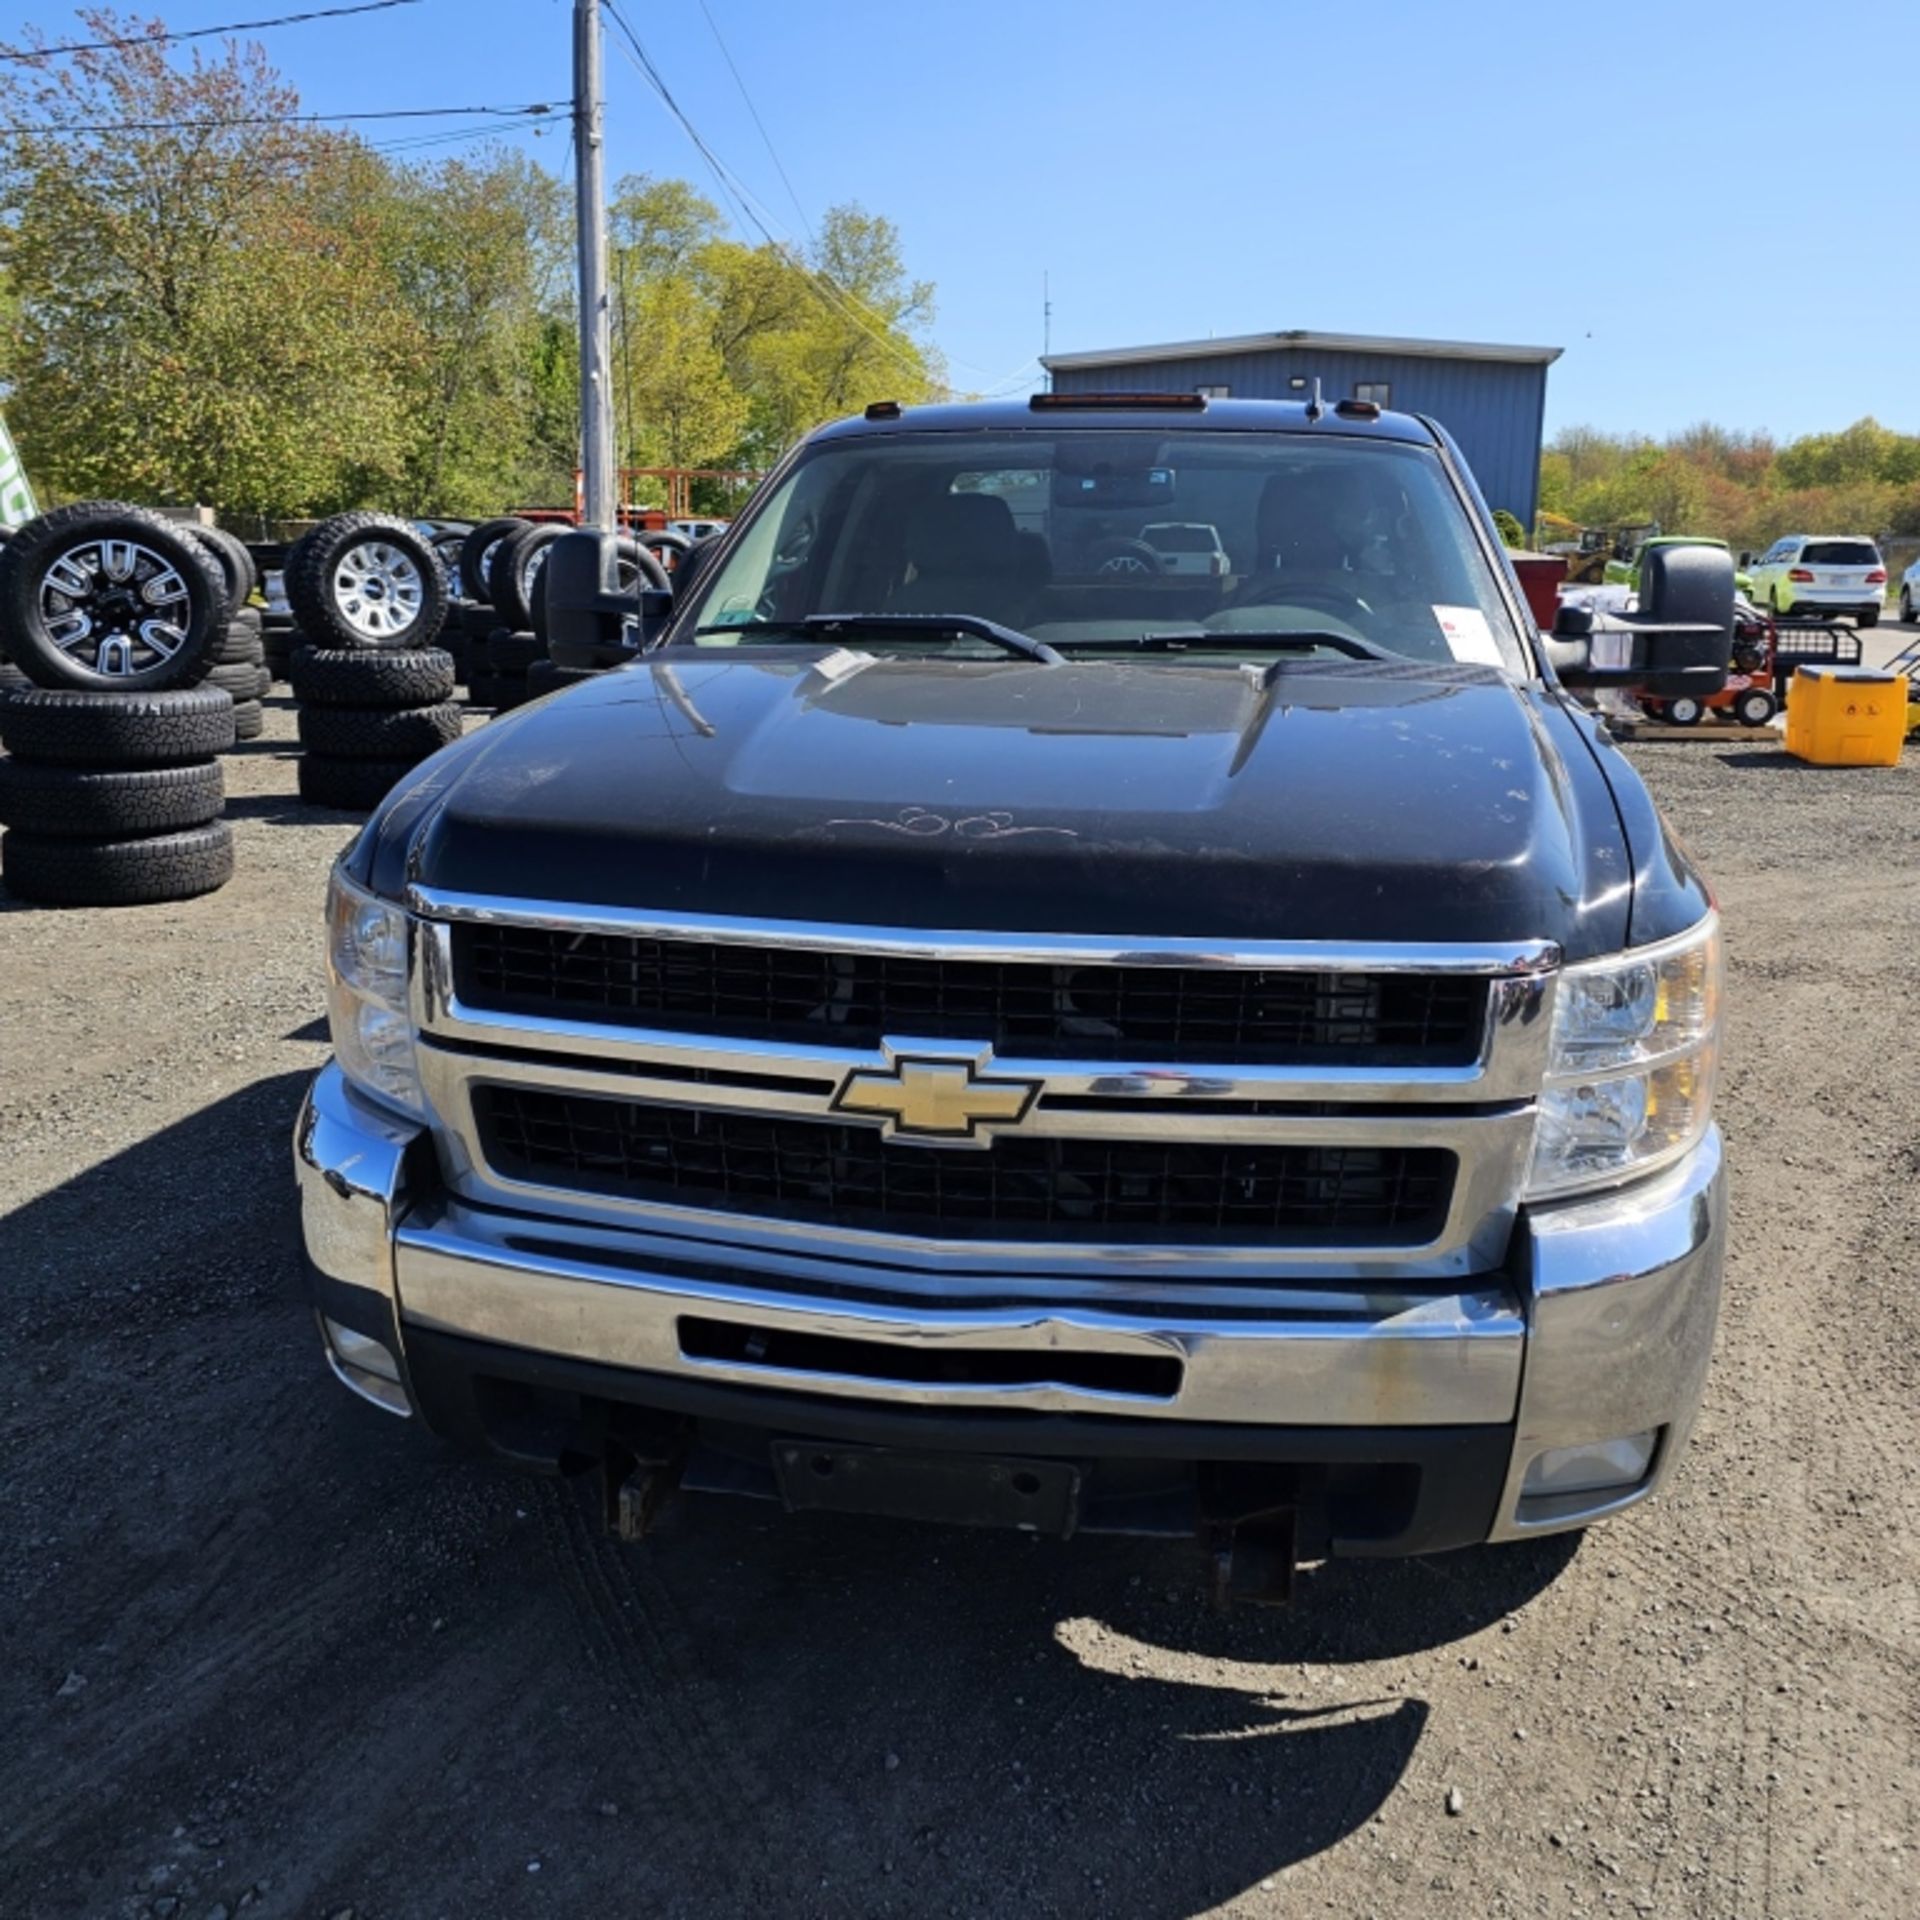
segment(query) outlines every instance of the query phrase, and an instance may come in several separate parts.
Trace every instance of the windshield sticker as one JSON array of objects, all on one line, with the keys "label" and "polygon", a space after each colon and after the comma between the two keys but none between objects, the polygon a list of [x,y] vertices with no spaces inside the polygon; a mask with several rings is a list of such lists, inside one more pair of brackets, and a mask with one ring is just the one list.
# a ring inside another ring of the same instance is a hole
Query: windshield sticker
[{"label": "windshield sticker", "polygon": [[1456,662],[1480,664],[1498,667],[1504,664],[1484,613],[1477,607],[1434,605],[1432,610]]}]

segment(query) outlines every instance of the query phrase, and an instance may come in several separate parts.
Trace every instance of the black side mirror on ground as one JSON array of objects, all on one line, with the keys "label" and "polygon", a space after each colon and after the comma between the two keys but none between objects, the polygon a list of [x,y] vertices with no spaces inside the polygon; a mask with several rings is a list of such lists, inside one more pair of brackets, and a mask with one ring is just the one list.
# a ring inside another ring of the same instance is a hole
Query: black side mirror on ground
[{"label": "black side mirror on ground", "polygon": [[1726,550],[1707,546],[1656,547],[1643,554],[1638,613],[1598,614],[1586,607],[1562,606],[1543,646],[1559,680],[1568,688],[1632,687],[1659,697],[1711,695],[1725,686],[1732,652],[1734,619],[1733,563]]}]

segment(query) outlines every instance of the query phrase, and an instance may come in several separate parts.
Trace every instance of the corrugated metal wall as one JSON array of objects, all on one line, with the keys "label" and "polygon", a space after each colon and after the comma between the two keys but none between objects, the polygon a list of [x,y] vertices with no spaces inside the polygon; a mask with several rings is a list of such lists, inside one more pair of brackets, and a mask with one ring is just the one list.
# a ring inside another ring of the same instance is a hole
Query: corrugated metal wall
[{"label": "corrugated metal wall", "polygon": [[1547,369],[1545,365],[1326,350],[1277,350],[1058,371],[1054,383],[1060,391],[1190,391],[1204,385],[1225,385],[1236,398],[1301,399],[1289,380],[1320,378],[1328,402],[1351,395],[1356,381],[1389,381],[1393,409],[1437,418],[1457,440],[1491,506],[1504,508],[1530,529],[1536,507]]}]

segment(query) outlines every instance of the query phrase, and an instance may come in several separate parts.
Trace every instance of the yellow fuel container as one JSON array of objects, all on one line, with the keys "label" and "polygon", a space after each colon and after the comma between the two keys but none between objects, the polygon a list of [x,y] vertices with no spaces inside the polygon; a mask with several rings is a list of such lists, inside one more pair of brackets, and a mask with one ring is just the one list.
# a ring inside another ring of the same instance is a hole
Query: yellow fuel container
[{"label": "yellow fuel container", "polygon": [[1893,766],[1899,763],[1906,733],[1908,684],[1905,675],[1874,668],[1810,664],[1801,666],[1791,680],[1785,735],[1786,751],[1807,763],[1824,766]]}]

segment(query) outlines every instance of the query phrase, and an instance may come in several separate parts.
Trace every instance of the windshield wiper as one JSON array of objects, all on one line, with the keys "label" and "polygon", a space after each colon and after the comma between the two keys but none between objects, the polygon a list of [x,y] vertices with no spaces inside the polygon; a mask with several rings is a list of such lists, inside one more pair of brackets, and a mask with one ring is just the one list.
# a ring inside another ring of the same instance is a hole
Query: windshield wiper
[{"label": "windshield wiper", "polygon": [[1354,635],[1327,630],[1289,629],[1243,631],[1195,629],[1099,639],[1063,640],[1061,644],[1073,649],[1124,649],[1173,652],[1302,651],[1329,649],[1354,659],[1385,662],[1405,657]]},{"label": "windshield wiper", "polygon": [[720,633],[736,637],[782,633],[826,641],[891,632],[912,634],[951,633],[984,640],[1022,658],[1046,665],[1065,664],[1056,649],[1023,633],[975,614],[904,613],[838,613],[809,615],[799,620],[696,627],[695,637]]}]

